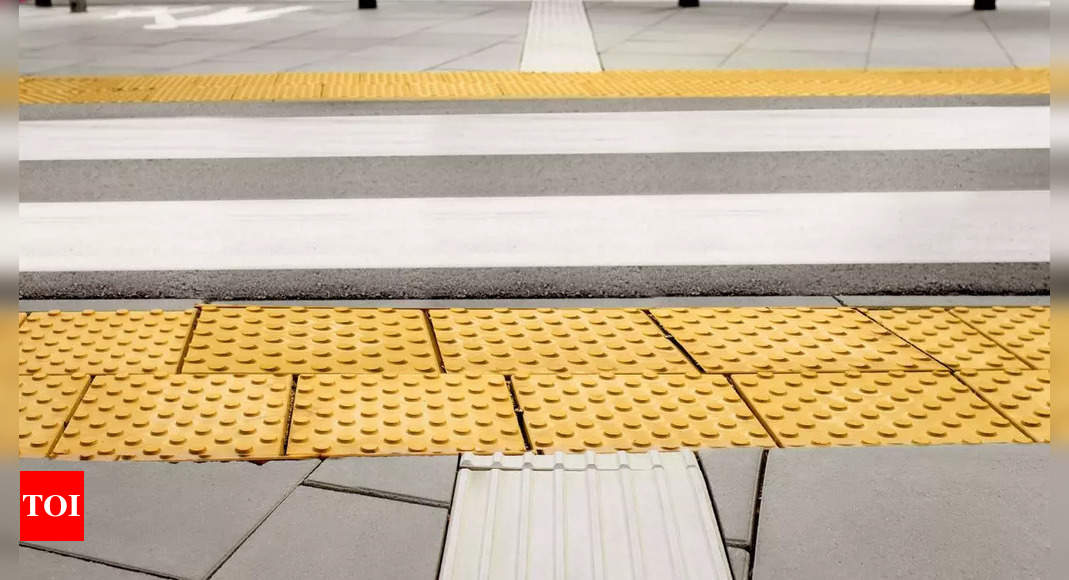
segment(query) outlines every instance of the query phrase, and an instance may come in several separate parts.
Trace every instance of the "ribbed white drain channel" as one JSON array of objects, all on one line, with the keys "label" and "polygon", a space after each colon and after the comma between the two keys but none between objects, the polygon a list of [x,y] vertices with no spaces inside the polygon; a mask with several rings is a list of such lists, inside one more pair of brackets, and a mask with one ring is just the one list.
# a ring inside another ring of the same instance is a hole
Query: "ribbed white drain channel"
[{"label": "ribbed white drain channel", "polygon": [[577,72],[600,71],[601,66],[589,21],[582,0],[532,0],[521,63],[521,71],[544,72]]},{"label": "ribbed white drain channel", "polygon": [[463,456],[458,475],[440,580],[478,579],[679,579],[728,580],[732,578],[708,493],[695,456],[690,452],[651,452],[644,454],[571,454],[508,456]]}]

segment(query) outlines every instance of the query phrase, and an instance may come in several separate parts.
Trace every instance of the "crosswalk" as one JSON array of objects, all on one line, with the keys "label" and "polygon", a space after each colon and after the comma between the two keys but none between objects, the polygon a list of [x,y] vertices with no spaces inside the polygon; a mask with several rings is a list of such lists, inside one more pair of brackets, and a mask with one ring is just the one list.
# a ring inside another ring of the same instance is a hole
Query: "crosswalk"
[{"label": "crosswalk", "polygon": [[[18,127],[24,188],[19,245],[24,291],[54,296],[76,294],[83,288],[162,295],[178,279],[183,292],[208,285],[227,296],[291,297],[296,286],[333,295],[369,292],[360,282],[384,275],[401,295],[483,295],[493,291],[528,297],[604,294],[625,285],[632,294],[787,293],[855,292],[955,289],[968,292],[1031,292],[1044,289],[1049,253],[1047,158],[1050,140],[1047,105],[983,103],[972,106],[920,106],[883,99],[879,106],[805,107],[574,112],[444,113],[249,116],[231,115],[24,120]],[[620,182],[621,159],[640,167],[636,190],[615,191],[600,184]],[[488,187],[486,179],[499,168],[507,177]]]}]

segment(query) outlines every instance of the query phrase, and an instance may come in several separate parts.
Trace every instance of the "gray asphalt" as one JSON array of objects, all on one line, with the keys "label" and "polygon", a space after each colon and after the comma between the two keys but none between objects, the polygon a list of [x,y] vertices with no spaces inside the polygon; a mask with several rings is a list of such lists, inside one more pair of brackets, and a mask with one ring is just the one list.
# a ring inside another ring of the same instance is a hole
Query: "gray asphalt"
[{"label": "gray asphalt", "polygon": [[19,120],[196,116],[262,117],[283,116],[392,115],[421,114],[614,112],[692,110],[790,109],[951,106],[1017,106],[1050,105],[1049,95],[951,95],[947,96],[823,97],[760,98],[737,97],[725,98],[510,99],[506,100],[414,101],[205,102],[189,103],[123,103],[56,105],[23,105],[19,107]]},{"label": "gray asphalt", "polygon": [[144,272],[20,272],[18,293],[21,299],[130,298],[184,298],[196,296],[209,300],[362,299],[455,299],[564,298],[638,298],[654,296],[774,296],[856,294],[996,295],[1001,294],[1037,295],[1050,294],[1050,263],[1004,263],[956,264],[775,265],[670,267],[666,266],[548,268],[468,268],[440,269],[180,271]]},{"label": "gray asphalt", "polygon": [[273,159],[179,159],[173,160],[37,161],[20,163],[20,200],[24,202],[206,200],[345,198],[594,195],[710,193],[1025,190],[1049,189],[1049,150],[971,150],[967,151],[897,151],[577,155],[393,157]]}]

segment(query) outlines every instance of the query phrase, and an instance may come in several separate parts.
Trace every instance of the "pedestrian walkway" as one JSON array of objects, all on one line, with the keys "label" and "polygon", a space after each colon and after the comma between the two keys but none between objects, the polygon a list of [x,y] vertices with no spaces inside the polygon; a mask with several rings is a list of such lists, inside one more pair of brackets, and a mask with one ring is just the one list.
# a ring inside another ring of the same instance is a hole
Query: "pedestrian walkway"
[{"label": "pedestrian walkway", "polygon": [[1049,65],[1049,3],[1024,0],[1002,0],[996,12],[972,12],[967,1],[930,6],[768,3],[703,2],[700,8],[680,10],[674,2],[587,2],[556,0],[482,2],[382,1],[376,11],[358,11],[353,2],[280,3],[129,6],[99,3],[84,16],[20,6],[20,70],[22,74],[61,76],[291,72],[414,71],[559,71],[680,69],[848,69],[991,67],[1041,67]]},{"label": "pedestrian walkway", "polygon": [[[18,577],[30,580],[57,578],[346,578],[430,580],[434,578],[598,578],[691,578],[749,580],[813,577],[848,580],[878,577],[1043,577],[1052,546],[1044,524],[1050,511],[1049,445],[942,446],[799,449],[706,449],[699,452],[349,458],[274,461],[259,465],[248,462],[83,462],[86,504],[84,542],[24,542],[19,548]],[[69,470],[68,462],[22,459],[20,470]]]},{"label": "pedestrian walkway", "polygon": [[1050,440],[1050,317],[1047,307],[971,307],[918,309],[822,308],[484,309],[416,310],[205,305],[188,311],[36,312],[19,319],[20,455],[90,460],[264,459],[358,455],[612,451],[686,448],[1026,442]]}]

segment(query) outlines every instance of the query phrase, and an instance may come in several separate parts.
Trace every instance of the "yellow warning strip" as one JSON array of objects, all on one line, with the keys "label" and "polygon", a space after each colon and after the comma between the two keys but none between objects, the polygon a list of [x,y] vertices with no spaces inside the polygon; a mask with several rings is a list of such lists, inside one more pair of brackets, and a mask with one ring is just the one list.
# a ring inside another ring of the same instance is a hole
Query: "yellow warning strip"
[{"label": "yellow warning strip", "polygon": [[1038,307],[883,309],[828,308],[462,309],[444,310],[205,306],[196,311],[34,312],[19,327],[19,455],[88,460],[256,460],[317,456],[631,450],[742,446],[915,445],[1050,441],[1050,308]]},{"label": "yellow warning strip", "polygon": [[258,74],[109,76],[91,77],[20,77],[19,84],[20,104],[45,104],[165,102],[444,100],[590,98],[750,97],[1002,95],[1050,94],[1050,76],[1048,68],[990,68],[986,69],[837,70],[767,70],[607,71],[588,73],[536,73],[512,71],[410,72],[293,72]]}]

